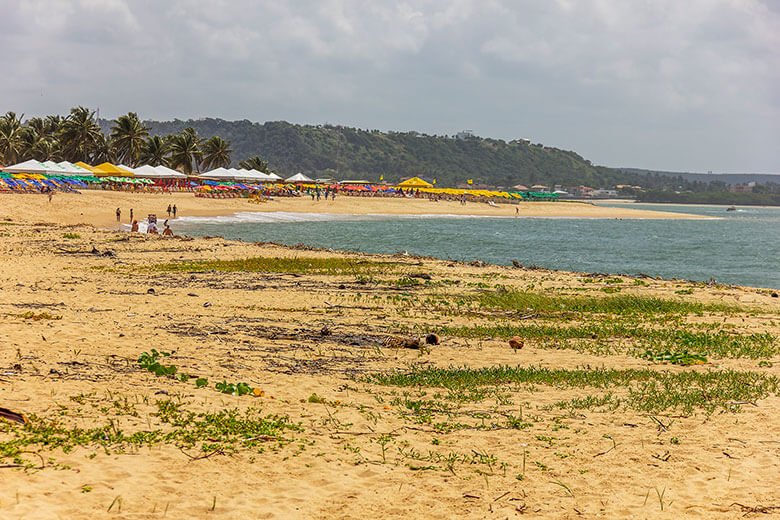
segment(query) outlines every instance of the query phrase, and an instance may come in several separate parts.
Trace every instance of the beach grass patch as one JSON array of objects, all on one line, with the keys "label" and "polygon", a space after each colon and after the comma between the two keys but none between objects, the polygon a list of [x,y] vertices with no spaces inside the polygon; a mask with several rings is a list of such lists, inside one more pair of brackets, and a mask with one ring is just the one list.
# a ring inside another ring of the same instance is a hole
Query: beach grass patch
[{"label": "beach grass patch", "polygon": [[120,453],[132,448],[165,444],[195,450],[201,453],[229,453],[259,447],[269,442],[284,443],[289,440],[284,436],[290,433],[303,431],[300,424],[292,422],[287,416],[271,415],[262,415],[260,409],[250,408],[242,411],[235,408],[223,409],[213,412],[193,412],[185,409],[182,403],[171,400],[156,401],[156,411],[148,416],[147,420],[136,419],[135,423],[129,423],[123,429],[115,419],[104,424],[85,428],[65,423],[63,418],[49,419],[31,415],[23,426],[0,421],[0,461],[11,461],[16,466],[22,468],[36,468],[42,459],[28,457],[35,450],[62,450],[65,454],[79,447],[100,447],[106,450]]},{"label": "beach grass patch", "polygon": [[673,409],[689,415],[700,409],[708,413],[721,409],[736,411],[743,404],[750,403],[777,394],[780,382],[777,377],[752,372],[731,370],[674,372],[643,369],[554,369],[542,367],[514,367],[505,365],[485,368],[443,368],[425,367],[402,372],[387,372],[370,375],[364,379],[368,382],[381,385],[403,387],[435,387],[451,389],[490,386],[496,387],[514,384],[551,386],[558,388],[593,388],[616,391],[625,390],[625,395],[618,397],[620,405],[642,412],[655,413]]},{"label": "beach grass patch", "polygon": [[54,315],[48,312],[36,313],[32,311],[27,311],[27,312],[17,315],[21,318],[27,320],[36,321],[51,320],[53,321],[62,320],[62,315]]},{"label": "beach grass patch", "polygon": [[602,320],[568,326],[545,323],[504,324],[494,325],[423,327],[441,335],[475,339],[507,339],[515,336],[537,340],[542,348],[564,348],[599,354],[622,352],[640,356],[648,350],[657,351],[689,351],[717,358],[743,358],[756,359],[772,357],[780,353],[780,341],[770,333],[741,334],[726,330],[686,330],[678,323],[662,323],[657,327],[643,326],[635,322]]},{"label": "beach grass patch", "polygon": [[318,275],[359,275],[380,274],[393,272],[398,264],[390,262],[381,262],[340,257],[320,258],[308,258],[255,257],[246,259],[230,260],[190,261],[155,265],[157,270],[171,272],[201,272],[206,271],[229,272],[275,273],[309,274]]},{"label": "beach grass patch", "polygon": [[490,309],[542,313],[581,313],[627,315],[641,314],[645,315],[658,314],[702,314],[706,312],[732,312],[741,310],[739,306],[724,304],[707,304],[676,299],[666,299],[655,297],[627,294],[603,297],[554,295],[500,288],[494,291],[485,292],[474,297],[478,306],[483,309]]}]

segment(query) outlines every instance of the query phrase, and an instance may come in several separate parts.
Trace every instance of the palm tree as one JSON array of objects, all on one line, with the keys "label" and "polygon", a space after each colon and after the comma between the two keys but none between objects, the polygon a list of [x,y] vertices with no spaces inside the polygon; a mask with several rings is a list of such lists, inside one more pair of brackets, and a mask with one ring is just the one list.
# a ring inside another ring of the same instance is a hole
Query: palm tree
[{"label": "palm tree", "polygon": [[201,164],[203,170],[210,170],[216,168],[229,166],[231,159],[231,154],[230,143],[218,136],[214,136],[204,142],[202,146],[203,156]]},{"label": "palm tree", "polygon": [[117,158],[116,149],[113,141],[110,136],[106,137],[101,131],[97,137],[94,150],[91,157],[94,164],[97,164],[105,162],[117,162]]},{"label": "palm tree", "polygon": [[24,148],[24,130],[21,123],[21,117],[17,116],[14,112],[8,112],[0,118],[0,160],[6,165],[17,163]]},{"label": "palm tree", "polygon": [[36,140],[29,149],[28,153],[30,157],[39,161],[57,161],[61,158],[60,154],[59,143],[52,137],[43,137]]},{"label": "palm tree", "polygon": [[200,147],[201,141],[193,128],[187,128],[181,132],[170,137],[170,154],[169,163],[172,168],[180,168],[184,173],[189,175],[193,172],[193,163],[200,173],[199,166],[202,156],[202,152]]},{"label": "palm tree", "polygon": [[51,136],[55,136],[59,131],[64,120],[64,118],[58,115],[48,115],[44,120],[44,128],[46,135]]},{"label": "palm tree", "polygon": [[64,158],[71,162],[92,160],[98,151],[98,147],[105,139],[95,119],[95,112],[80,106],[72,109],[61,125],[58,135]]},{"label": "palm tree", "polygon": [[165,138],[158,136],[151,136],[145,140],[141,149],[140,160],[141,163],[148,164],[152,166],[157,166],[166,164],[169,151],[169,144]]},{"label": "palm tree", "polygon": [[136,113],[131,112],[126,115],[120,116],[116,121],[111,130],[111,138],[113,142],[117,160],[132,167],[137,165],[145,139],[148,135],[148,130],[139,119]]},{"label": "palm tree", "polygon": [[239,162],[239,167],[246,169],[254,169],[261,172],[268,173],[268,163],[259,156],[256,155]]}]

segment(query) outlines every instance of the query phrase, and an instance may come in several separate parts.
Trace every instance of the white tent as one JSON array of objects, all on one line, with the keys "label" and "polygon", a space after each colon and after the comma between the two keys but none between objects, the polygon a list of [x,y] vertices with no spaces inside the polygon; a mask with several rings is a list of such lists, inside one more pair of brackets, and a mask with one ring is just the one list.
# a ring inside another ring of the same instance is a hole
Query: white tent
[{"label": "white tent", "polygon": [[298,173],[294,175],[286,179],[285,178],[286,182],[314,182],[313,179],[312,179],[301,173]]},{"label": "white tent", "polygon": [[47,169],[47,173],[51,174],[62,175],[66,175],[69,173],[67,169],[56,163],[52,161],[45,161],[40,164]]},{"label": "white tent", "polygon": [[201,178],[217,180],[229,180],[233,178],[233,174],[228,170],[222,167],[202,173],[200,176]]},{"label": "white tent", "polygon": [[143,165],[133,169],[134,174],[139,177],[146,178],[161,178],[161,173],[155,167],[148,165]]},{"label": "white tent", "polygon": [[80,167],[67,161],[63,161],[57,164],[62,167],[66,173],[62,173],[65,175],[84,176],[94,176],[93,172]]},{"label": "white tent", "polygon": [[11,173],[24,173],[45,174],[50,172],[42,163],[34,160],[29,160],[14,165],[3,168],[3,171]]},{"label": "white tent", "polygon": [[258,181],[263,182],[273,181],[275,179],[266,173],[258,171],[258,170],[253,169],[248,171],[253,175],[254,176],[255,176]]},{"label": "white tent", "polygon": [[153,168],[158,172],[160,172],[160,176],[163,178],[176,179],[183,179],[187,178],[187,175],[167,167],[163,165],[160,165]]},{"label": "white tent", "polygon": [[275,173],[271,172],[272,173],[266,174],[273,180],[283,180],[283,178]]},{"label": "white tent", "polygon": [[253,169],[249,170],[243,169],[237,170],[231,169],[229,170],[235,179],[239,180],[255,182],[266,182],[272,179],[263,173]]}]

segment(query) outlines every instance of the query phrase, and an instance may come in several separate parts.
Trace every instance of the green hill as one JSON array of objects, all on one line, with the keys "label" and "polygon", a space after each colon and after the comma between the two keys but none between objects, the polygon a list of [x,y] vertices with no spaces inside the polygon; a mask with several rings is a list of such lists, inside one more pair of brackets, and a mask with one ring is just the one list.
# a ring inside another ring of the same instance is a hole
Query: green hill
[{"label": "green hill", "polygon": [[[200,120],[146,121],[153,135],[168,135],[192,126],[203,138],[218,135],[231,142],[233,163],[254,155],[259,155],[269,162],[270,168],[285,175],[300,172],[319,177],[378,179],[381,174],[388,181],[396,181],[403,177],[418,175],[431,179],[436,178],[439,185],[455,185],[472,178],[475,184],[482,183],[499,186],[546,184],[608,186],[620,183],[646,183],[647,176],[593,165],[576,153],[518,140],[509,142],[501,140],[476,137],[459,138],[421,134],[416,132],[384,132],[329,125],[298,125],[285,122],[254,123],[249,121],[227,121],[219,119],[198,119]],[[658,187],[668,182],[668,178],[662,177]]]}]

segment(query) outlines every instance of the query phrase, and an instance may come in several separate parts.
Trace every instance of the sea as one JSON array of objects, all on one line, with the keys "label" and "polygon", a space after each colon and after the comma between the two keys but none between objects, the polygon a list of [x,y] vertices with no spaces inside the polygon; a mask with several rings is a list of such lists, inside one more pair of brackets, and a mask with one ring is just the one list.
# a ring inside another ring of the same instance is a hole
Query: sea
[{"label": "sea", "polygon": [[[175,232],[192,236],[216,236],[254,242],[266,242],[372,253],[405,253],[448,260],[473,261],[505,265],[514,263],[568,271],[652,276],[780,289],[780,207],[740,207],[735,211],[726,211],[726,206],[638,204],[630,203],[631,208],[702,215],[712,218],[675,220],[655,219],[494,217],[366,215],[336,215],[317,213],[245,212],[223,217],[183,217],[176,220]],[[620,203],[600,203],[605,206],[627,207]]]}]

